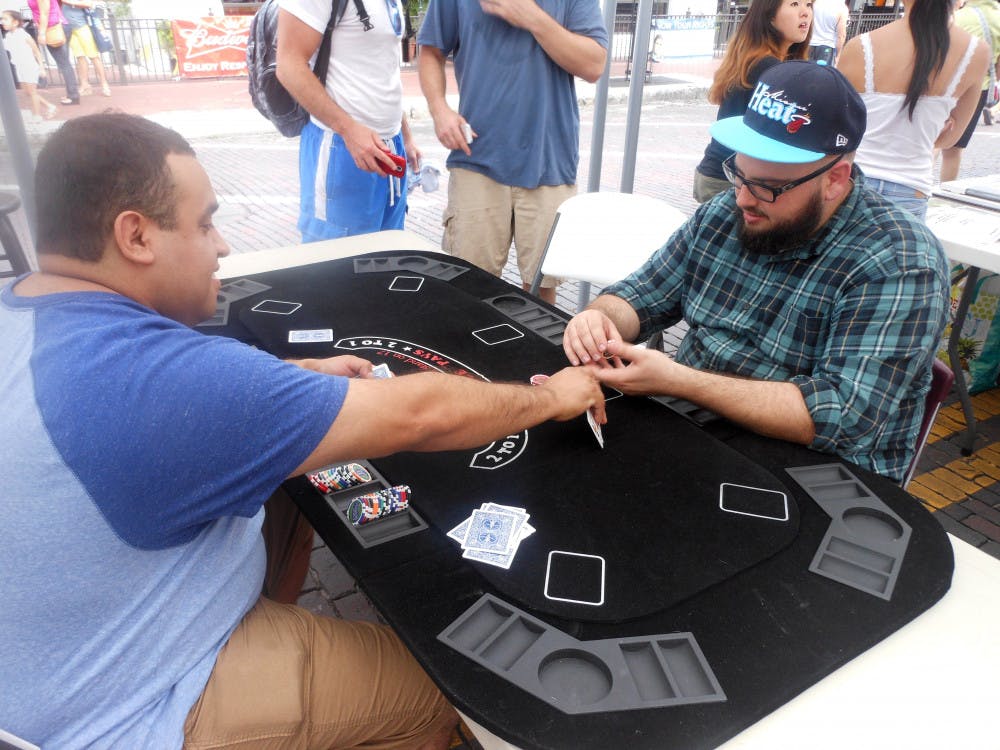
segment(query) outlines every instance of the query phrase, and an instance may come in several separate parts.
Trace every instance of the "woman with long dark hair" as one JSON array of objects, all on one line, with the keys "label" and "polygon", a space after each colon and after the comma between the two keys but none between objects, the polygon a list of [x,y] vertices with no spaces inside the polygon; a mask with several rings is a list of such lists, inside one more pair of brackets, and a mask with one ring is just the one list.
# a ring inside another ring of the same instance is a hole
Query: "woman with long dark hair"
[{"label": "woman with long dark hair", "polygon": [[933,183],[933,149],[950,147],[958,140],[975,111],[989,56],[986,46],[952,23],[953,0],[909,0],[905,17],[852,40],[846,46],[837,66],[860,93],[868,111],[867,131],[854,160],[866,176],[866,184],[923,219],[926,215],[927,203]]},{"label": "woman with long dark hair", "polygon": [[[782,61],[807,58],[812,24],[812,0],[753,0],[746,15],[728,45],[724,58],[714,77],[708,96],[709,102],[719,105],[717,119],[743,114],[760,75],[770,67]],[[722,163],[733,152],[712,139],[695,173],[694,196],[698,202],[705,202],[718,193],[731,187],[723,172]]]}]

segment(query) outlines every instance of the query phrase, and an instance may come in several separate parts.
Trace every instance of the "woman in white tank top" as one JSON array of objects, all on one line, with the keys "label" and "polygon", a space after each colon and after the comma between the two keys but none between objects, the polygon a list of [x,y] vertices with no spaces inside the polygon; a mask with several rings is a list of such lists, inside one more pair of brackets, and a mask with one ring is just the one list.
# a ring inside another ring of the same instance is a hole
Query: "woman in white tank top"
[{"label": "woman in white tank top", "polygon": [[867,131],[854,160],[864,173],[867,185],[924,219],[933,179],[933,149],[951,146],[961,135],[977,106],[980,86],[990,57],[986,46],[951,22],[953,0],[910,0],[906,17],[848,42],[837,66],[861,94],[868,111]]}]

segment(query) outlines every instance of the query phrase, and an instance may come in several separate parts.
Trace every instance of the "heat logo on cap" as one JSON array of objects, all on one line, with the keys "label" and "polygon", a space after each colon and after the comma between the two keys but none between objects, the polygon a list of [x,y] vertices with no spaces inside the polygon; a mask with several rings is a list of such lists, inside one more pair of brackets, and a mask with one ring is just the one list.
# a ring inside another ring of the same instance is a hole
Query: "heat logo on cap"
[{"label": "heat logo on cap", "polygon": [[783,89],[772,93],[769,85],[759,81],[748,105],[748,111],[752,111],[773,120],[783,123],[789,133],[796,133],[802,127],[810,123],[811,119],[806,108],[794,102],[785,99]]}]

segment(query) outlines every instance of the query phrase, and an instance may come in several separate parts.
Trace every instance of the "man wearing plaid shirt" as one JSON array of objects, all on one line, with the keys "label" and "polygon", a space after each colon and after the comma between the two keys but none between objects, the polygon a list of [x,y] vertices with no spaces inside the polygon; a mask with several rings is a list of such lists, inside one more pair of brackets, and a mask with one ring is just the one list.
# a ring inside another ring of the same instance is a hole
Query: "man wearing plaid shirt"
[{"label": "man wearing plaid shirt", "polygon": [[[931,379],[931,364],[946,322],[949,300],[948,264],[939,243],[922,222],[864,187],[862,174],[852,166],[853,154],[865,131],[866,109],[853,88],[836,69],[798,61],[775,66],[762,76],[744,116],[722,119],[712,126],[712,136],[737,152],[723,164],[734,187],[701,207],[637,272],[614,284],[568,324],[563,347],[572,364],[601,363],[601,381],[628,394],[668,394],[696,403],[756,432],[840,456],[867,469],[900,481],[911,461]],[[674,361],[659,352],[623,343],[642,339],[682,318],[691,325]]]}]

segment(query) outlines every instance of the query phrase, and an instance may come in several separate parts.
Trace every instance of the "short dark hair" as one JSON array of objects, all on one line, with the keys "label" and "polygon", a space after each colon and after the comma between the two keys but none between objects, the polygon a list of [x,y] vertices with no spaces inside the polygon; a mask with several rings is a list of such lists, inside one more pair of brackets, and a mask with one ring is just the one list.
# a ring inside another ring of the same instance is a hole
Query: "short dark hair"
[{"label": "short dark hair", "polygon": [[57,254],[92,262],[100,261],[106,241],[112,232],[116,217],[124,211],[135,210],[167,230],[176,225],[176,203],[175,186],[166,159],[169,154],[195,155],[192,147],[180,134],[144,118],[122,113],[102,113],[69,120],[51,136],[38,155],[35,176],[36,210],[38,218],[37,247],[39,253]]}]

